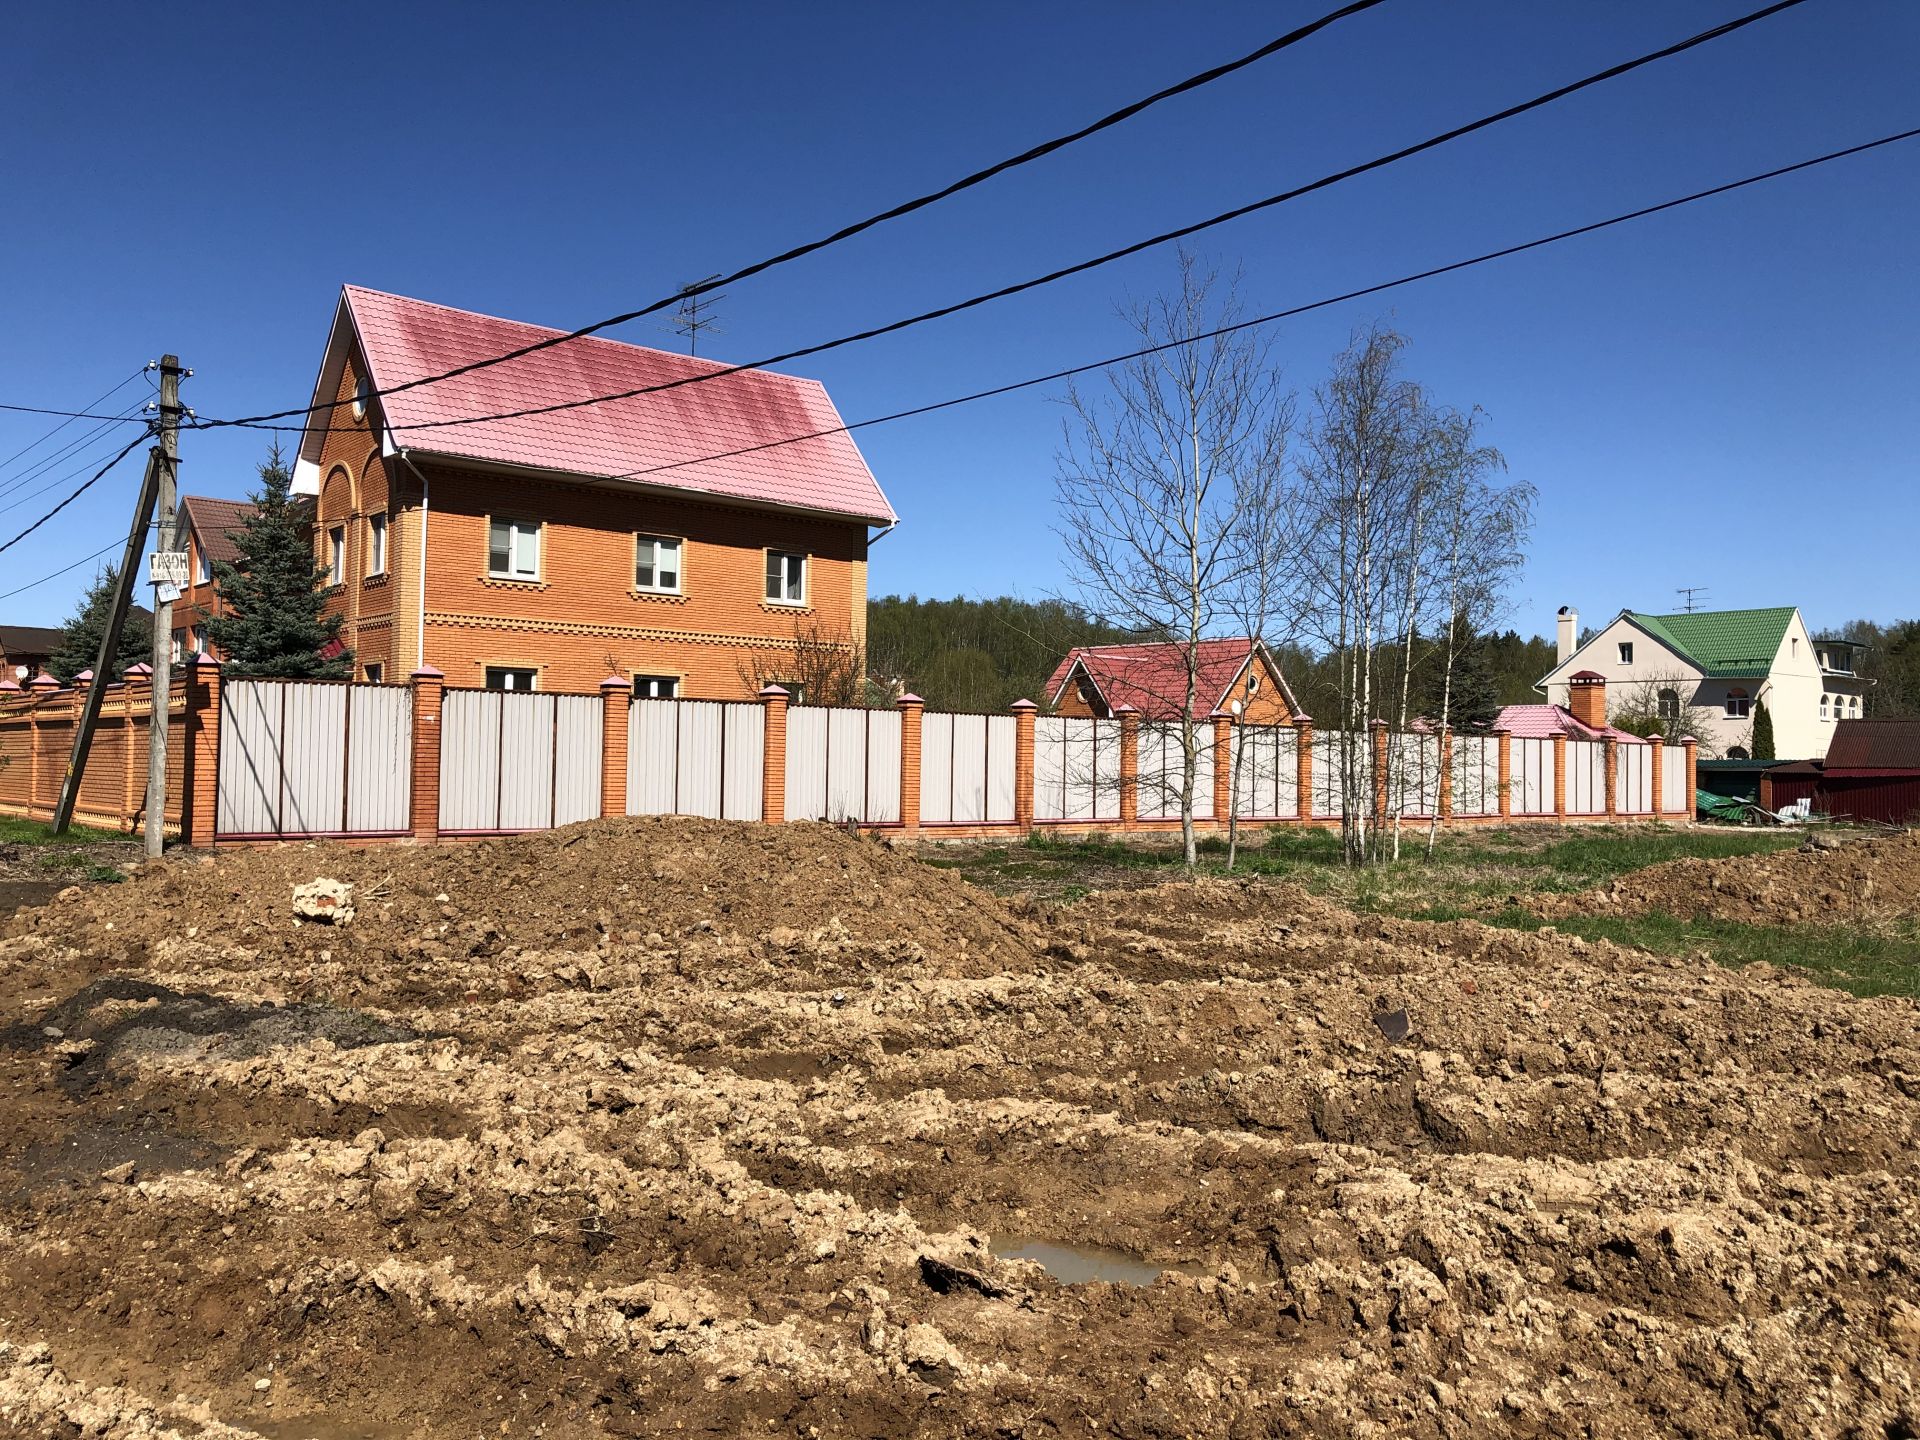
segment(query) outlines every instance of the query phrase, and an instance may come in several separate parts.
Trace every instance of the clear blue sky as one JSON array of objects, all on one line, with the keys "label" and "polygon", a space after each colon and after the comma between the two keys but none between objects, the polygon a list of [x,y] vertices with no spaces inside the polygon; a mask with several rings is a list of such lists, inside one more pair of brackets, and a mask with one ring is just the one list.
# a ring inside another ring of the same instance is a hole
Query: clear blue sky
[{"label": "clear blue sky", "polygon": [[[1248,49],[1332,3],[1274,5],[374,5],[30,6],[11,11],[0,61],[0,256],[0,400],[74,408],[168,348],[195,369],[186,402],[212,416],[305,404],[341,282],[569,328],[816,235]],[[1706,585],[1714,605],[1800,604],[1813,625],[1920,614],[1914,579],[1920,415],[1920,141],[1667,216],[1284,325],[1275,351],[1305,392],[1355,325],[1382,318],[1409,335],[1408,370],[1448,403],[1486,408],[1490,438],[1543,497],[1514,623],[1549,634],[1553,607],[1673,609],[1676,585]],[[976,292],[1356,162],[1738,14],[1758,3],[1475,4],[1394,0],[1283,55],[966,196],[731,290],[708,354],[747,360]],[[1920,123],[1920,7],[1903,0],[1817,0],[1731,37],[1377,175],[1212,232],[1202,253],[1245,268],[1245,299],[1257,310],[1282,308]],[[873,593],[1041,595],[1061,584],[1051,496],[1059,406],[1033,392],[862,433],[862,447],[905,522],[873,551]],[[849,420],[1125,349],[1115,301],[1165,286],[1173,258],[1164,252],[797,367],[824,380]],[[138,471],[131,462],[30,542],[0,556],[0,592],[95,550],[121,529]],[[243,495],[264,438],[230,431],[184,437],[187,492]],[[0,619],[57,623],[93,566],[0,604]],[[0,414],[0,457],[52,422]],[[0,492],[0,539],[45,508]],[[676,336],[640,324],[622,337],[673,348]],[[99,442],[23,488],[36,490],[100,450]],[[47,446],[0,472],[7,487]]]}]

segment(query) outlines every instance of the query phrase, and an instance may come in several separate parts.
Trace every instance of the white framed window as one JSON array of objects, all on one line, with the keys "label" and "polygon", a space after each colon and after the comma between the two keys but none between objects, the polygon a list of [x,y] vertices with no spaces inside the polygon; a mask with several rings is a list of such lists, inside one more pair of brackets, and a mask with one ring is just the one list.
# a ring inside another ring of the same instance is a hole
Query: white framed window
[{"label": "white framed window", "polygon": [[170,658],[173,664],[182,663],[185,641],[185,632],[180,629],[175,629],[171,632],[170,641]]},{"label": "white framed window", "polygon": [[539,579],[541,523],[537,521],[495,518],[489,522],[489,572],[493,577],[530,581]]},{"label": "white framed window", "polygon": [[1728,693],[1725,702],[1724,711],[1726,718],[1747,718],[1750,712],[1750,701],[1744,690],[1735,690]]},{"label": "white framed window", "polygon": [[363,667],[363,673],[365,681],[372,684],[378,684],[382,682],[383,672],[383,665],[379,662],[368,662]]},{"label": "white framed window", "polygon": [[484,673],[485,688],[492,690],[528,691],[536,689],[537,670],[527,667],[487,666]]},{"label": "white framed window", "polygon": [[210,564],[204,548],[196,544],[194,548],[194,575],[195,583],[201,585],[210,583],[211,577]]},{"label": "white framed window", "polygon": [[1829,720],[1829,697],[1825,692],[1820,696],[1819,707],[1819,718],[1822,722]]},{"label": "white framed window", "polygon": [[328,584],[337,586],[343,583],[346,551],[346,529],[344,525],[331,527],[327,532],[328,540],[327,558],[328,574]]},{"label": "white framed window", "polygon": [[372,390],[370,379],[363,374],[356,380],[352,404],[352,412],[355,419],[363,419],[366,414]]},{"label": "white framed window", "polygon": [[387,515],[381,511],[367,516],[367,576],[383,575],[386,571],[387,557]]},{"label": "white framed window", "polygon": [[203,626],[197,624],[189,627],[187,632],[191,655],[197,655],[205,652],[205,635]]},{"label": "white framed window", "polygon": [[1633,662],[1633,652],[1634,648],[1632,642],[1619,642],[1617,647],[1619,663],[1630,666]]},{"label": "white framed window", "polygon": [[636,699],[677,699],[679,695],[679,677],[670,675],[646,675],[636,674],[633,678],[633,694]]},{"label": "white framed window", "polygon": [[661,593],[681,593],[683,543],[679,538],[641,534],[636,536],[635,559],[635,587],[640,590]]},{"label": "white framed window", "polygon": [[767,550],[766,555],[766,579],[765,598],[769,603],[793,605],[806,604],[807,557],[804,553]]}]

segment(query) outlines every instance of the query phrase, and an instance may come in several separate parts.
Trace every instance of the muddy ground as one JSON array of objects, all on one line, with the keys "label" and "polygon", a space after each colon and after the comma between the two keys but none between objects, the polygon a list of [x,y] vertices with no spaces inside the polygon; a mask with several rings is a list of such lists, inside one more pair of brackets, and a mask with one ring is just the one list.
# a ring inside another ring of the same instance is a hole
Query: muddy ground
[{"label": "muddy ground", "polygon": [[[1760,965],[1738,973],[1551,934],[1359,918],[1284,885],[1226,882],[1093,896],[1060,910],[1004,904],[945,872],[829,828],[631,820],[449,849],[292,847],[165,864],[0,921],[0,1435],[400,1438],[671,1435],[1901,1437],[1920,1435],[1920,1208],[1914,1205],[1920,1018],[1911,1000],[1857,1000]],[[355,883],[351,923],[294,923],[291,887],[325,874]],[[1098,1272],[1153,1283],[1069,1282],[997,1251],[1070,1245]]]}]

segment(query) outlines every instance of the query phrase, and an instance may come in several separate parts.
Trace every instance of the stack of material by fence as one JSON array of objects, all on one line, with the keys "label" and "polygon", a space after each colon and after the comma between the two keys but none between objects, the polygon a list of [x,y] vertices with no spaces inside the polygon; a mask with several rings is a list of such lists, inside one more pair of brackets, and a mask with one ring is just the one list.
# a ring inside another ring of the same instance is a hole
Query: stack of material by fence
[{"label": "stack of material by fence", "polygon": [[[75,726],[84,698],[84,689],[29,688],[0,695],[0,810],[31,818],[51,819],[57,807],[72,747]],[[144,822],[152,691],[143,677],[129,683],[108,685],[102,695],[100,713],[73,814],[75,823],[129,831]],[[182,800],[190,785],[212,783],[196,772],[196,758],[186,741],[189,671],[180,668],[172,675],[167,718],[169,764],[165,824],[174,830],[180,826]]]},{"label": "stack of material by fence", "polygon": [[921,823],[933,825],[1014,824],[1018,728],[1014,716],[926,713],[922,719]]},{"label": "stack of material by fence", "polygon": [[1455,735],[1451,741],[1451,814],[1457,817],[1482,817],[1500,814],[1499,740],[1496,736],[1473,735]]},{"label": "stack of material by fence", "polygon": [[1608,807],[1606,783],[1606,746],[1604,742],[1569,740],[1565,746],[1567,772],[1565,794],[1567,813],[1577,815],[1605,814]]},{"label": "stack of material by fence", "polygon": [[412,693],[409,687],[292,680],[233,680],[222,688],[216,830],[222,838],[404,834],[410,828],[412,730]]},{"label": "stack of material by fence", "polygon": [[[1171,820],[1180,819],[1185,778],[1185,750],[1180,723],[1142,722],[1138,733],[1138,815],[1141,820]],[[1193,811],[1199,817],[1211,817],[1213,809],[1213,749],[1211,724],[1195,721],[1196,752],[1193,785]]]},{"label": "stack of material by fence", "polygon": [[1512,814],[1525,816],[1543,816],[1555,814],[1556,779],[1554,741],[1543,737],[1514,737],[1510,743],[1510,781],[1513,793]]},{"label": "stack of material by fence", "polygon": [[870,824],[896,824],[900,818],[902,718],[898,711],[848,708],[794,708],[788,715],[784,816],[790,820],[857,821]]},{"label": "stack of material by fence", "polygon": [[1236,814],[1245,819],[1293,819],[1298,817],[1298,732],[1290,726],[1265,726],[1248,724],[1235,730],[1236,773],[1234,805]]},{"label": "stack of material by fence", "polygon": [[629,742],[626,805],[627,814],[686,814],[718,819],[755,820],[762,818],[765,762],[765,708],[759,703],[700,701],[640,700],[633,702],[628,718]]},{"label": "stack of material by fence", "polygon": [[441,833],[468,834],[547,828],[599,816],[601,810],[602,714],[599,696],[459,689],[446,690],[441,713],[439,827]]},{"label": "stack of material by fence", "polygon": [[1616,763],[1614,808],[1618,814],[1642,814],[1653,812],[1651,748],[1648,744],[1616,743]]},{"label": "stack of material by fence", "polygon": [[1121,817],[1121,721],[1115,719],[1052,717],[1036,718],[1034,750],[1034,816],[1037,821],[1118,821]]}]

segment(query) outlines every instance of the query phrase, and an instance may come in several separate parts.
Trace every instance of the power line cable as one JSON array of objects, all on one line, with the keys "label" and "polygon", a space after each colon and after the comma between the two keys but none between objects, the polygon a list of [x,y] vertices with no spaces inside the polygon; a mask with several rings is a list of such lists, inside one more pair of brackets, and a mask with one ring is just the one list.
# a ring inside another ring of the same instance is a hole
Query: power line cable
[{"label": "power line cable", "polygon": [[[395,431],[428,430],[553,413],[672,390],[815,355],[896,332],[1048,285],[1316,192],[1433,149],[1724,36],[1806,1],[1776,0],[1772,4],[1709,29],[1379,157],[1181,227],[1164,232],[1043,275],[880,326],[749,362],[643,387],[520,409],[387,427]],[[314,413],[342,402],[328,402],[324,405],[237,420],[199,420],[196,429],[239,425],[272,428],[262,422]]]},{"label": "power line cable", "polygon": [[[125,546],[125,538],[117,538],[104,547],[65,566],[9,591],[0,594],[0,601],[4,601],[64,575]],[[149,530],[157,528],[157,522],[149,522]]]},{"label": "power line cable", "polygon": [[86,459],[78,466],[36,488],[0,505],[0,516],[40,496],[55,490],[84,473],[91,467],[97,464],[106,451],[102,449]]},{"label": "power line cable", "polygon": [[[102,422],[54,452],[44,457],[0,486],[0,497],[13,493],[83,450],[103,433],[112,422]],[[138,401],[121,413],[121,419],[131,419],[145,402]],[[42,491],[53,487],[45,486]],[[94,463],[90,458],[86,463]]]},{"label": "power line cable", "polygon": [[95,416],[88,413],[146,372],[149,367],[143,366],[86,405],[82,411],[67,412],[12,405],[0,406],[2,410],[65,416],[62,422],[0,462],[0,471],[46,441],[77,419],[116,418]]},{"label": "power line cable", "polygon": [[839,426],[720,453],[622,473],[611,478],[632,479],[864,429],[1042,385],[1341,304],[1573,239],[1904,141],[1920,138],[1920,126],[1562,231],[1267,314],[1201,333],[972,393]]},{"label": "power line cable", "polygon": [[[1159,103],[1203,87],[1295,45],[1334,24],[1381,4],[1385,0],[1352,0],[1348,4],[1291,31],[1234,60],[1199,73],[1076,129],[821,237],[727,273],[715,275],[638,309],[602,319],[584,327],[439,373],[370,392],[358,400],[388,396],[486,368],[582,338],[644,317],[819,251],[895,219],[911,214],[1127,121]],[[328,401],[314,406],[265,414],[222,424],[255,424],[331,410],[349,401]]]},{"label": "power line cable", "polygon": [[52,519],[97,482],[151,435],[153,427],[149,426],[148,430],[137,436],[101,467],[87,480],[45,514],[10,539],[0,544],[0,553],[7,551]]}]

